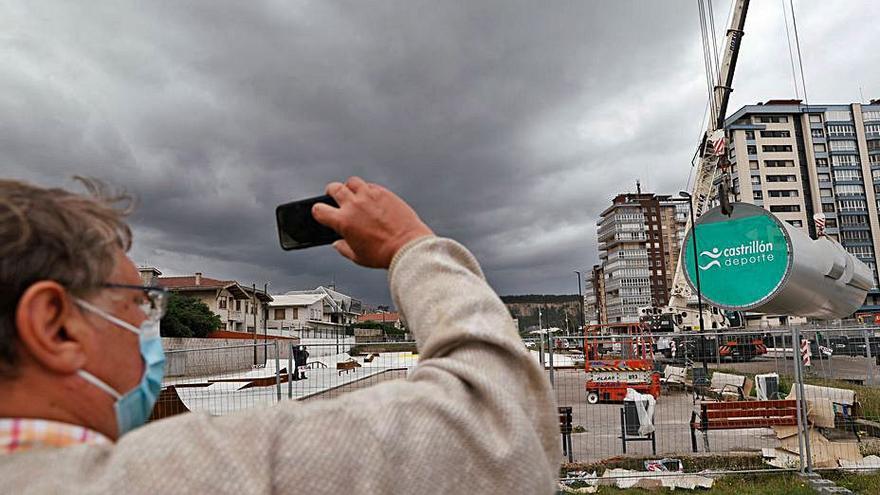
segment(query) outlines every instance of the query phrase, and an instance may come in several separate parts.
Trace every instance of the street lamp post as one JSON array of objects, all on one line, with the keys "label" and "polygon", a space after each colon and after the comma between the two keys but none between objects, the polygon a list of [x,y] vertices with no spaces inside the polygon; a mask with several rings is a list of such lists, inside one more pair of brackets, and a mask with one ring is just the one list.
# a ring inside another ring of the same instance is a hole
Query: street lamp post
[{"label": "street lamp post", "polygon": [[688,200],[691,225],[692,243],[694,261],[695,279],[698,301],[699,325],[699,330],[701,334],[700,340],[702,349],[703,365],[704,369],[707,369],[707,362],[705,354],[705,343],[702,334],[704,330],[704,323],[702,297],[698,259],[697,236],[693,204],[693,199],[691,194],[685,191],[680,191],[679,195]]}]

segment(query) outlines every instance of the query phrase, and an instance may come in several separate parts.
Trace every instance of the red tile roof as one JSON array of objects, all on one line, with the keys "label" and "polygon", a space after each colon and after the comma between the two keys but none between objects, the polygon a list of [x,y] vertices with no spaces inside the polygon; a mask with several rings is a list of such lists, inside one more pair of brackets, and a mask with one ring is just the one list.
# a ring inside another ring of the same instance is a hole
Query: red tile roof
[{"label": "red tile roof", "polygon": [[215,288],[221,288],[233,283],[235,281],[223,281],[202,276],[199,284],[197,285],[195,281],[196,276],[184,276],[182,277],[158,277],[158,282],[160,286],[170,289],[190,288],[199,287],[205,287],[206,289]]},{"label": "red tile roof", "polygon": [[363,314],[358,316],[358,321],[361,322],[376,321],[380,322],[384,321],[389,322],[393,322],[399,320],[399,312],[387,312],[385,313],[371,313]]}]

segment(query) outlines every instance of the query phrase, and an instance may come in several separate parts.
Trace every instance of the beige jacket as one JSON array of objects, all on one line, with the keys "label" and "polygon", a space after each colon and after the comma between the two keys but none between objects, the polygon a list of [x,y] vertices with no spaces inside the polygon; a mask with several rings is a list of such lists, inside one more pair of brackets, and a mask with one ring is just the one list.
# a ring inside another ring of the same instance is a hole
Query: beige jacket
[{"label": "beige jacket", "polygon": [[127,435],[114,445],[70,447],[0,456],[0,492],[5,493],[219,494],[223,493],[358,494],[469,494],[473,493],[552,494],[561,458],[555,401],[548,380],[536,362],[526,353],[506,308],[486,282],[477,261],[462,245],[448,239],[424,238],[407,245],[394,259],[389,274],[392,296],[416,338],[421,360],[405,380],[386,382],[330,400],[307,403],[285,402],[275,407],[219,417],[191,413],[152,423]]}]

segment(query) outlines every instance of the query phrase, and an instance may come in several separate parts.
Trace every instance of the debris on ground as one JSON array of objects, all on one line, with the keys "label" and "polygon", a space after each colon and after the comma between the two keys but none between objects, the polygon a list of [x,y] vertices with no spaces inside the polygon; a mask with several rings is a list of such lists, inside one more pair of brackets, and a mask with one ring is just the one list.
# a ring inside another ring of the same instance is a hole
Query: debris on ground
[{"label": "debris on ground", "polygon": [[559,482],[559,490],[565,493],[597,493],[600,486],[613,486],[621,489],[640,488],[651,490],[662,488],[675,489],[681,489],[712,488],[715,479],[699,474],[683,474],[680,459],[662,459],[655,461],[646,461],[646,468],[649,463],[658,469],[663,466],[665,470],[651,471],[640,471],[618,468],[607,469],[600,478],[595,472],[575,471],[567,473],[566,479]]},{"label": "debris on ground", "polygon": [[615,486],[622,489],[633,488],[655,489],[659,488],[680,489],[690,489],[703,488],[708,489],[712,487],[715,482],[712,478],[698,474],[668,474],[660,472],[642,472],[616,468],[605,471],[600,479],[598,484]]},{"label": "debris on ground", "polygon": [[646,471],[653,472],[683,472],[683,465],[680,459],[665,458],[658,460],[648,460],[644,461]]},{"label": "debris on ground", "polygon": [[880,469],[880,458],[876,455],[870,455],[865,457],[860,461],[851,461],[843,459],[840,460],[840,467],[847,471],[863,474],[875,472]]},{"label": "debris on ground", "polygon": [[[840,462],[861,463],[863,458],[858,445],[855,441],[834,441],[830,440],[818,430],[811,427],[807,431],[810,444],[811,460],[814,468],[835,468],[841,466]],[[762,454],[766,463],[772,466],[780,468],[789,468],[798,467],[800,463],[800,444],[796,426],[781,426],[773,428],[780,443],[778,448],[768,448],[762,449]],[[827,414],[827,407],[823,404],[814,408],[815,415],[818,419]]]},{"label": "debris on ground", "polygon": [[[572,471],[566,474],[566,479],[559,482],[559,490],[565,493],[588,493],[586,494],[596,493],[598,489],[598,478],[596,472],[580,471]],[[585,484],[588,486],[576,487],[572,487],[576,484]]]}]

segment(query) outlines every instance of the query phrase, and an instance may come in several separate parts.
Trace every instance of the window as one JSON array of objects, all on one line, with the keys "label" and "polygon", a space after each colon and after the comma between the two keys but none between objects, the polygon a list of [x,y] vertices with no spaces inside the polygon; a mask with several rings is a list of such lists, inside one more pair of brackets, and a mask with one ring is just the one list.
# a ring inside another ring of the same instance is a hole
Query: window
[{"label": "window", "polygon": [[853,185],[848,184],[844,185],[838,185],[834,187],[836,195],[841,196],[864,195],[865,193],[864,187],[861,185]]},{"label": "window", "polygon": [[824,173],[820,173],[816,175],[819,182],[830,182],[830,174]]},{"label": "window", "polygon": [[812,123],[822,123],[822,115],[820,114],[810,114],[809,117],[809,121]]},{"label": "window", "polygon": [[880,181],[880,169],[872,169],[872,173],[871,171],[872,176],[872,180],[876,181]]},{"label": "window", "polygon": [[788,123],[788,116],[775,116],[769,115],[767,116],[759,116],[756,120],[760,123]]},{"label": "window", "polygon": [[840,221],[840,225],[845,226],[852,226],[867,225],[868,219],[867,215],[847,215],[841,217]]},{"label": "window", "polygon": [[757,190],[753,191],[753,199],[757,200],[761,200],[763,199],[763,195],[761,190]]},{"label": "window", "polygon": [[872,151],[876,151],[880,150],[880,140],[871,140],[867,141],[867,151],[871,152]]},{"label": "window", "polygon": [[854,127],[849,125],[828,125],[828,137],[855,137]]},{"label": "window", "polygon": [[832,197],[832,189],[826,188],[820,188],[820,197]]},{"label": "window", "polygon": [[834,169],[834,177],[835,181],[861,181],[862,179],[861,171],[857,169]]},{"label": "window", "polygon": [[764,160],[765,167],[793,167],[795,163],[791,160]]},{"label": "window", "polygon": [[832,157],[832,167],[846,167],[859,166],[860,164],[858,157],[851,155],[836,155]]},{"label": "window", "polygon": [[833,218],[828,218],[830,219],[826,219],[826,227],[831,228],[836,228],[837,226],[837,220]]},{"label": "window", "polygon": [[800,220],[787,220],[787,222],[793,226],[798,227],[803,227],[802,221]]},{"label": "window", "polygon": [[758,170],[759,168],[759,162],[756,160],[750,160],[749,163],[749,169],[752,170]]},{"label": "window", "polygon": [[291,318],[292,319],[299,319],[299,308],[293,307],[294,308],[290,308],[292,313]]},{"label": "window", "polygon": [[799,191],[795,190],[768,190],[769,197],[779,198],[782,197],[799,197]]},{"label": "window", "polygon": [[841,232],[841,239],[845,241],[865,241],[870,240],[870,233],[866,230],[846,230]]},{"label": "window", "polygon": [[796,175],[767,175],[765,180],[769,183],[776,182],[796,182]]},{"label": "window", "polygon": [[750,181],[752,185],[760,185],[761,183],[761,177],[759,176],[751,176]]},{"label": "window", "polygon": [[848,212],[853,211],[858,212],[862,212],[866,210],[866,202],[863,200],[857,200],[843,200],[839,201],[839,210],[842,212]]},{"label": "window", "polygon": [[863,120],[866,121],[880,121],[880,111],[867,111],[863,112]]},{"label": "window", "polygon": [[831,151],[856,151],[857,149],[855,141],[847,140],[842,141],[831,141],[829,144]]},{"label": "window", "polygon": [[241,302],[240,300],[236,300],[235,305],[235,310],[237,311],[241,311]]},{"label": "window", "polygon": [[757,147],[754,145],[751,145],[747,146],[747,154],[752,155],[756,155],[757,153]]},{"label": "window", "polygon": [[857,257],[871,258],[875,257],[871,246],[845,246],[845,250]]},{"label": "window", "polygon": [[867,136],[872,137],[880,136],[880,124],[868,124],[866,125],[865,126],[865,131]]},{"label": "window", "polygon": [[832,203],[823,203],[822,206],[822,211],[826,213],[830,213],[835,212],[835,205]]},{"label": "window", "polygon": [[790,145],[762,145],[762,152],[792,152],[792,146]]},{"label": "window", "polygon": [[786,130],[764,130],[760,131],[761,138],[777,138],[790,137],[790,131]]},{"label": "window", "polygon": [[817,167],[827,167],[828,165],[828,159],[826,158],[816,158],[816,163]]},{"label": "window", "polygon": [[841,111],[830,111],[826,112],[826,121],[852,121],[852,113],[848,110],[843,110]]},{"label": "window", "polygon": [[226,297],[222,297],[218,299],[218,308],[221,309],[226,309],[227,307],[227,299]]},{"label": "window", "polygon": [[774,213],[787,213],[800,212],[801,210],[800,205],[770,205],[770,211]]},{"label": "window", "polygon": [[284,320],[285,318],[285,309],[281,308],[274,310],[274,319],[277,320]]},{"label": "window", "polygon": [[811,134],[812,138],[820,139],[825,137],[824,132],[822,129],[812,129]]},{"label": "window", "polygon": [[755,138],[754,130],[746,130],[745,133],[745,138],[748,140],[754,140]]},{"label": "window", "polygon": [[880,166],[880,155],[870,155],[869,158],[869,165],[873,167],[876,166]]}]

